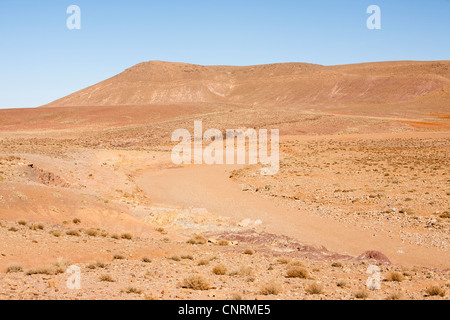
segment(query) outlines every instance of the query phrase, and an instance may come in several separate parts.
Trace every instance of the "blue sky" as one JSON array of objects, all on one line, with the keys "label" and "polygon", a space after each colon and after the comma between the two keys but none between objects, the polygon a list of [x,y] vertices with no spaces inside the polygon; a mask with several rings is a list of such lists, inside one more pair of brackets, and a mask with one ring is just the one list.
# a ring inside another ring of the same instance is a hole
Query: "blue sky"
[{"label": "blue sky", "polygon": [[[313,1],[291,0],[140,0],[39,0],[0,0],[0,108],[35,107],[47,103],[110,77],[140,62],[152,60],[160,60],[211,65],[245,65],[282,62],[305,62],[329,65],[390,60],[450,60],[450,0],[343,0],[317,0]],[[382,30],[370,30],[366,27],[367,7],[374,4],[381,8]],[[81,7],[81,30],[70,30],[66,27],[67,7],[73,4]]]}]

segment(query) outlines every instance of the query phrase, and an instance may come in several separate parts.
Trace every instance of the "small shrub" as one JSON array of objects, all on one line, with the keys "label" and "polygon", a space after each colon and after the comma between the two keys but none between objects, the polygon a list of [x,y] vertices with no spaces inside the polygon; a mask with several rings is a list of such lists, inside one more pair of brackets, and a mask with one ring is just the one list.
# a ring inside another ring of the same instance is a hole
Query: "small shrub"
[{"label": "small shrub", "polygon": [[99,279],[100,281],[105,282],[114,282],[113,278],[108,274],[103,274],[105,275],[101,275]]},{"label": "small shrub", "polygon": [[310,284],[306,289],[306,292],[309,294],[314,295],[318,295],[323,293],[323,287],[322,285],[315,282],[315,283]]},{"label": "small shrub", "polygon": [[229,244],[229,242],[225,240],[220,240],[218,243],[219,246],[228,246]]},{"label": "small shrub", "polygon": [[126,293],[131,294],[142,294],[142,290],[138,288],[134,287],[128,287],[125,291]]},{"label": "small shrub", "polygon": [[201,276],[197,275],[193,275],[183,280],[183,288],[185,288],[195,290],[199,290],[203,291],[205,290],[209,290],[210,288],[209,282],[204,278]]},{"label": "small shrub", "polygon": [[129,233],[124,233],[120,235],[121,239],[130,240],[134,239],[133,238],[133,236]]},{"label": "small shrub", "polygon": [[286,265],[289,264],[291,261],[291,259],[287,258],[280,258],[276,261],[280,264]]},{"label": "small shrub", "polygon": [[94,229],[88,229],[90,230],[86,230],[85,233],[87,235],[91,237],[97,237],[99,235],[99,231],[98,231]]},{"label": "small shrub", "polygon": [[115,254],[113,257],[114,260],[124,260],[125,258],[124,256],[119,254]]},{"label": "small shrub", "polygon": [[355,298],[359,299],[363,299],[364,300],[368,298],[369,297],[369,293],[367,289],[362,289],[358,291],[354,294]]},{"label": "small shrub", "polygon": [[332,262],[332,267],[338,268],[342,268],[343,267],[342,263],[338,262],[334,262],[333,264]]},{"label": "small shrub", "polygon": [[194,257],[193,256],[188,254],[189,255],[183,255],[182,254],[181,259],[186,260],[194,260]]},{"label": "small shrub", "polygon": [[347,282],[343,280],[337,282],[337,286],[341,288],[346,288],[347,286]]},{"label": "small shrub", "polygon": [[23,267],[20,265],[11,265],[7,267],[7,273],[16,273],[23,272]]},{"label": "small shrub", "polygon": [[181,261],[181,258],[179,256],[175,255],[172,256],[167,258],[170,260],[176,261],[177,262]]},{"label": "small shrub", "polygon": [[53,230],[49,232],[50,234],[56,237],[59,237],[63,234],[59,231],[57,230]]},{"label": "small shrub", "polygon": [[244,254],[247,255],[254,255],[255,253],[253,250],[249,249],[248,249],[244,251]]},{"label": "small shrub", "polygon": [[430,296],[436,296],[445,297],[446,293],[446,291],[439,286],[438,285],[434,285],[427,288],[426,293]]},{"label": "small shrub", "polygon": [[219,265],[215,266],[212,270],[212,272],[216,275],[225,275],[227,271],[227,268],[225,266],[221,265]]},{"label": "small shrub", "polygon": [[8,231],[15,232],[19,231],[18,230],[16,227],[12,227],[8,229]]},{"label": "small shrub", "polygon": [[81,223],[81,220],[78,218],[74,218],[72,221],[73,223],[77,225]]},{"label": "small shrub", "polygon": [[309,276],[309,271],[304,268],[291,268],[287,270],[287,277],[290,278],[296,278],[307,279]]},{"label": "small shrub", "polygon": [[22,226],[26,226],[27,225],[27,221],[23,220],[19,220],[17,223]]},{"label": "small shrub", "polygon": [[393,282],[401,282],[405,279],[403,275],[404,274],[402,274],[398,272],[391,272],[387,275],[386,280],[386,281]]},{"label": "small shrub", "polygon": [[112,238],[117,240],[120,239],[120,236],[116,234],[111,235],[111,239]]},{"label": "small shrub", "polygon": [[81,235],[79,231],[75,230],[70,230],[66,232],[66,235],[80,237]]},{"label": "small shrub", "polygon": [[150,263],[153,261],[151,259],[147,257],[143,257],[142,260],[142,262],[146,263]]},{"label": "small shrub", "polygon": [[206,259],[203,259],[198,262],[198,266],[204,266],[209,265],[210,261]]},{"label": "small shrub", "polygon": [[262,286],[259,293],[262,295],[276,295],[280,294],[282,290],[281,285],[274,281],[270,281]]},{"label": "small shrub", "polygon": [[206,244],[207,240],[204,237],[197,235],[187,241],[188,244],[197,245],[202,245]]},{"label": "small shrub", "polygon": [[44,267],[39,267],[30,269],[25,273],[28,275],[54,275],[62,272],[58,272],[61,270],[57,270],[53,267],[49,266],[42,266]]}]

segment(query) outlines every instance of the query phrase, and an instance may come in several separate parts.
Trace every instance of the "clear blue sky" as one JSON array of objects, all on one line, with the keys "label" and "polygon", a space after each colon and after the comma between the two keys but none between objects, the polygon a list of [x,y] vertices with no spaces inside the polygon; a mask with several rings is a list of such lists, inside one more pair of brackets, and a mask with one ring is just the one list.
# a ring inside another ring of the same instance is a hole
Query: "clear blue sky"
[{"label": "clear blue sky", "polygon": [[[306,62],[328,65],[391,60],[450,60],[450,0],[318,0],[312,1],[290,0],[110,0],[0,0],[0,108],[33,107],[47,103],[110,77],[137,63],[152,60],[160,60],[211,65],[217,64],[244,65],[283,62]],[[370,30],[366,28],[367,7],[373,4],[380,6],[382,13],[382,30]],[[67,7],[74,4],[81,8],[81,30],[67,30]]]}]

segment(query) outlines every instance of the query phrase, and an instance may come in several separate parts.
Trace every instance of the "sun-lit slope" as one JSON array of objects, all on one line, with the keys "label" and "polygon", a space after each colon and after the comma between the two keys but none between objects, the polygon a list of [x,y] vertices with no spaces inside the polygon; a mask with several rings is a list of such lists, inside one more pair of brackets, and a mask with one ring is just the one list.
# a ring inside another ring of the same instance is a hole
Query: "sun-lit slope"
[{"label": "sun-lit slope", "polygon": [[274,64],[242,67],[226,66],[205,66],[153,61],[136,65],[109,79],[46,105],[45,107],[109,106],[194,103],[215,103],[282,106],[344,102],[352,102],[389,103],[414,99],[444,87],[450,85],[450,61],[434,62],[395,62],[373,63],[325,67],[318,65],[297,63]]}]

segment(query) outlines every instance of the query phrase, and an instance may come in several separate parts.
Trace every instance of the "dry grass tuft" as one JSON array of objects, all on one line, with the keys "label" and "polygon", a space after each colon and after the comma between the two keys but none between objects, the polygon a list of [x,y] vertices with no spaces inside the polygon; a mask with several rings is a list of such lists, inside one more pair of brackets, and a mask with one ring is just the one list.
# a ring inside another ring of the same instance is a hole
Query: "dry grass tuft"
[{"label": "dry grass tuft", "polygon": [[446,293],[446,291],[439,286],[437,285],[433,285],[433,286],[428,287],[426,291],[427,295],[432,296],[436,296],[445,297]]},{"label": "dry grass tuft", "polygon": [[222,265],[219,265],[215,266],[212,270],[213,274],[218,275],[225,275],[227,271],[227,268],[224,266]]},{"label": "dry grass tuft", "polygon": [[99,279],[100,281],[105,282],[114,282],[113,278],[110,276],[112,275],[106,274],[102,275],[101,275]]},{"label": "dry grass tuft", "polygon": [[362,289],[354,293],[354,297],[357,299],[360,299],[364,300],[368,298],[369,296],[369,291],[366,289]]},{"label": "dry grass tuft", "polygon": [[311,295],[318,295],[323,293],[323,285],[320,284],[315,282],[315,283],[310,284],[306,289],[306,292]]},{"label": "dry grass tuft", "polygon": [[393,282],[402,282],[405,278],[402,273],[396,272],[391,272],[387,275],[386,280],[386,281]]},{"label": "dry grass tuft", "polygon": [[125,233],[121,234],[120,238],[126,240],[132,240],[133,238],[133,236],[129,233]]},{"label": "dry grass tuft", "polygon": [[296,278],[307,279],[309,276],[309,271],[304,268],[298,267],[294,267],[287,270],[287,277],[290,278]]},{"label": "dry grass tuft", "polygon": [[23,266],[19,265],[11,265],[7,267],[7,273],[16,273],[23,272]]},{"label": "dry grass tuft", "polygon": [[210,289],[210,285],[208,281],[204,278],[201,276],[197,275],[193,275],[183,280],[183,288],[185,288],[195,290],[201,290],[201,291]]},{"label": "dry grass tuft", "polygon": [[262,286],[259,293],[262,295],[277,295],[281,293],[282,292],[282,288],[280,284],[274,281],[270,281]]},{"label": "dry grass tuft", "polygon": [[197,235],[187,241],[188,244],[197,245],[203,245],[207,243],[207,241],[204,237]]}]

